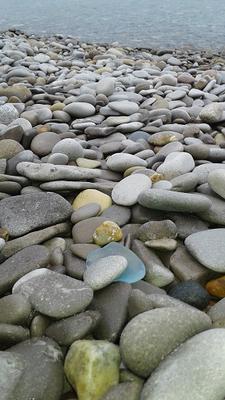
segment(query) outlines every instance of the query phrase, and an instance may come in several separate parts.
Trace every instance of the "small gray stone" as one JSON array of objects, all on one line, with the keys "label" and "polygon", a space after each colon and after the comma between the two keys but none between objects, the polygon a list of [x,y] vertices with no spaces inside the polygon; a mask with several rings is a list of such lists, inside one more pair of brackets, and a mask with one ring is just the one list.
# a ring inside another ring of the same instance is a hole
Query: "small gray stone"
[{"label": "small gray stone", "polygon": [[94,293],[94,297],[92,302],[89,307],[92,310],[100,311],[101,319],[93,335],[98,339],[103,340],[107,340],[111,342],[116,342],[119,337],[124,326],[127,320],[128,310],[128,301],[131,290],[131,286],[129,284],[121,282],[115,282],[107,287]]},{"label": "small gray stone", "polygon": [[92,115],[95,114],[95,107],[92,105],[88,103],[82,102],[73,102],[64,107],[63,111],[64,111],[71,115],[72,117],[81,118],[87,117]]},{"label": "small gray stone", "polygon": [[84,153],[84,150],[80,143],[76,140],[67,138],[60,141],[59,141],[53,146],[52,151],[53,155],[55,153],[59,153],[66,154],[68,157],[70,161],[75,161],[77,158],[82,157],[83,157]]},{"label": "small gray stone", "polygon": [[19,114],[17,110],[14,106],[13,104],[7,103],[8,104],[0,105],[0,123],[3,124],[8,125],[13,121],[19,117]]},{"label": "small gray stone", "polygon": [[100,212],[101,208],[99,204],[97,203],[89,203],[86,205],[81,207],[73,212],[71,216],[71,222],[74,224],[82,220],[97,216]]},{"label": "small gray stone", "polygon": [[111,220],[118,224],[120,226],[122,226],[128,223],[131,217],[131,213],[130,208],[122,206],[116,205],[112,205],[112,206],[103,211],[103,212],[101,215],[101,217],[103,217],[111,221]]},{"label": "small gray stone", "polygon": [[39,156],[44,156],[50,154],[55,144],[59,142],[60,140],[59,136],[54,132],[44,132],[46,133],[39,134],[34,137],[31,143],[30,147],[33,152]]},{"label": "small gray stone", "polygon": [[217,229],[213,229],[199,232],[193,234],[186,238],[185,245],[194,258],[195,258],[204,266],[210,269],[221,273],[225,272],[225,249],[224,245],[225,235],[225,229],[221,228]]},{"label": "small gray stone", "polygon": [[130,167],[136,166],[140,166],[147,167],[147,162],[144,160],[134,155],[130,154],[122,153],[124,154],[116,153],[109,157],[106,162],[109,169],[113,171],[123,172]]},{"label": "small gray stone", "polygon": [[0,323],[11,324],[17,324],[22,325],[26,323],[31,313],[31,306],[29,302],[24,296],[18,294],[13,294],[11,295],[5,296],[0,299]]},{"label": "small gray stone", "polygon": [[168,220],[164,220],[160,221],[150,221],[142,225],[138,230],[136,234],[136,237],[142,241],[145,242],[150,240],[154,240],[166,238],[170,238],[175,239],[177,235],[177,230],[176,226],[172,221]]},{"label": "small gray stone", "polygon": [[216,123],[220,121],[221,121],[223,113],[223,106],[219,103],[214,102],[205,106],[201,111],[199,115],[202,121],[211,124]]},{"label": "small gray stone", "polygon": [[123,179],[118,183],[115,185],[112,191],[112,198],[115,203],[121,205],[125,206],[129,206],[134,205],[137,201],[138,197],[142,191],[146,190],[151,188],[152,183],[150,179],[150,178],[145,175],[141,174],[135,174],[127,177]]},{"label": "small gray stone", "polygon": [[69,346],[76,340],[82,339],[89,335],[96,326],[99,321],[100,317],[99,313],[95,311],[87,311],[77,315],[54,322],[46,329],[45,335],[53,339],[60,345],[65,346]]},{"label": "small gray stone", "polygon": [[30,333],[29,329],[23,327],[18,325],[8,324],[4,323],[0,323],[0,345],[1,349],[7,348],[15,344],[22,342],[30,337]]},{"label": "small gray stone", "polygon": [[168,155],[163,163],[157,168],[157,172],[161,174],[162,174],[165,179],[170,180],[176,177],[187,173],[193,170],[195,166],[194,160],[192,156],[190,154],[182,152],[173,152]]},{"label": "small gray stone", "polygon": [[90,286],[94,290],[98,290],[103,288],[107,286],[111,283],[124,272],[127,267],[128,263],[126,258],[121,256],[113,255],[115,256],[110,256],[101,258],[96,261],[87,267],[84,273],[83,279],[86,284]]}]

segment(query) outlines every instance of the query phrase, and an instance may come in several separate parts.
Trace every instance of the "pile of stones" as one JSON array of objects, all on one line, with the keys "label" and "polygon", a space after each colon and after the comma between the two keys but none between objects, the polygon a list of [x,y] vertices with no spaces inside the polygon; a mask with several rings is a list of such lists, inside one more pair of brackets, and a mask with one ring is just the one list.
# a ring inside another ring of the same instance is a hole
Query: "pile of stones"
[{"label": "pile of stones", "polygon": [[118,44],[104,45],[81,43],[76,38],[59,35],[45,38],[9,30],[0,36],[0,347],[0,400],[224,400],[225,394],[225,75],[223,54],[188,49],[151,51],[146,49],[121,48]]}]

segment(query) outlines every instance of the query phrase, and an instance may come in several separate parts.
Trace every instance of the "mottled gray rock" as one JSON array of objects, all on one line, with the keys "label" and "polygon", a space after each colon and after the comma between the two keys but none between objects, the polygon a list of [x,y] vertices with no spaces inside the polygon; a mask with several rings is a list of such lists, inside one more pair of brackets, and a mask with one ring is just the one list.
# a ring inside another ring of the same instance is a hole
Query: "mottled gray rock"
[{"label": "mottled gray rock", "polygon": [[193,234],[186,238],[185,245],[188,250],[192,255],[195,258],[204,266],[210,269],[221,273],[225,272],[225,249],[224,245],[225,235],[225,229],[220,228],[218,229],[214,229],[198,232]]},{"label": "mottled gray rock", "polygon": [[82,168],[73,166],[61,165],[56,165],[48,163],[40,164],[33,163],[29,162],[20,162],[17,166],[17,172],[21,175],[25,176],[33,181],[41,181],[46,182],[58,180],[77,180],[90,179],[94,178],[101,177],[101,171],[95,169],[95,170],[87,168]]},{"label": "mottled gray rock", "polygon": [[143,377],[148,377],[151,373],[170,352],[176,349],[179,345],[190,337],[202,331],[210,328],[211,324],[209,317],[200,311],[190,308],[175,308],[164,308],[145,312],[135,317],[128,323],[122,333],[120,341],[120,348],[122,359],[129,369],[136,374]]},{"label": "mottled gray rock", "polygon": [[5,199],[0,202],[0,225],[9,231],[10,236],[15,237],[21,236],[35,229],[55,224],[64,221],[69,218],[72,212],[72,208],[69,202],[59,195],[55,193],[43,193],[36,193],[11,197],[10,199]]},{"label": "mottled gray rock", "polygon": [[24,372],[25,366],[25,361],[21,355],[10,353],[7,351],[0,351],[0,380],[1,394],[2,400],[10,400],[12,399],[19,400],[17,395],[18,385],[19,385]]},{"label": "mottled gray rock", "polygon": [[161,221],[150,221],[144,224],[137,230],[136,237],[142,241],[145,242],[151,240],[155,240],[165,238],[170,238],[175,239],[177,235],[177,230],[176,226],[173,221],[167,220],[163,220]]},{"label": "mottled gray rock", "polygon": [[205,106],[201,111],[199,115],[202,121],[211,124],[216,123],[220,121],[221,121],[223,114],[223,106],[219,103],[214,102]]},{"label": "mottled gray rock", "polygon": [[35,309],[36,310],[45,315],[58,319],[65,318],[82,311],[88,306],[92,299],[93,295],[92,289],[82,282],[64,275],[43,268],[36,271],[33,271],[22,278],[13,286],[13,293],[20,293],[27,297],[30,302]]},{"label": "mottled gray rock", "polygon": [[8,125],[13,121],[19,117],[19,114],[17,110],[14,106],[13,104],[7,103],[8,104],[0,105],[0,123],[3,124]]},{"label": "mottled gray rock", "polygon": [[[224,397],[225,389],[224,376],[225,354],[224,348],[225,340],[225,329],[212,329],[198,334],[187,341],[161,363],[159,367],[151,376],[145,385],[141,396],[141,400],[188,400],[192,399],[207,400],[222,400]],[[212,372],[214,378],[212,379]]]},{"label": "mottled gray rock", "polygon": [[14,400],[18,400],[22,399],[26,400],[30,399],[55,400],[59,400],[63,391],[63,374],[62,353],[60,347],[52,340],[48,338],[35,339],[27,340],[10,348],[10,354],[19,358],[23,363],[22,375],[16,387]]}]

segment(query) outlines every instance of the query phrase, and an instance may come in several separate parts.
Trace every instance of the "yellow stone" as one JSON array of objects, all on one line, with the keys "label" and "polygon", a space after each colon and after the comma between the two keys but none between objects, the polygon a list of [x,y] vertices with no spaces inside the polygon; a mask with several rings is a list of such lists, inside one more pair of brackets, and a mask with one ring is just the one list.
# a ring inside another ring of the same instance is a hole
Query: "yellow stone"
[{"label": "yellow stone", "polygon": [[217,145],[218,145],[225,142],[225,136],[221,133],[217,133],[214,139],[215,139]]},{"label": "yellow stone", "polygon": [[129,167],[129,168],[125,170],[123,176],[126,177],[130,175],[134,172],[139,170],[143,170],[147,169],[145,167],[137,166],[132,166],[134,167]]},{"label": "yellow stone", "polygon": [[158,173],[154,173],[150,178],[151,178],[152,183],[155,183],[160,181],[164,179],[163,175]]},{"label": "yellow stone", "polygon": [[119,374],[120,356],[118,346],[103,340],[76,340],[71,346],[66,357],[64,367],[65,373],[68,380],[76,392],[79,400],[100,400],[111,387],[119,383]]},{"label": "yellow stone", "polygon": [[57,102],[53,104],[53,106],[52,104],[50,108],[52,112],[57,111],[63,110],[65,106],[65,104],[61,102]]},{"label": "yellow stone", "polygon": [[100,67],[102,68],[98,68],[95,72],[99,74],[105,73],[106,72],[110,72],[108,73],[112,72],[112,69],[108,67]]},{"label": "yellow stone", "polygon": [[101,162],[97,160],[93,160],[84,158],[79,158],[76,160],[77,166],[84,168],[92,168],[90,169],[96,168],[100,166],[101,166]]},{"label": "yellow stone", "polygon": [[111,221],[105,221],[98,227],[96,229],[93,235],[93,237],[94,243],[100,246],[103,246],[111,242],[116,242],[121,240],[123,236],[122,230],[120,228],[115,222]]},{"label": "yellow stone", "polygon": [[101,212],[108,208],[112,206],[112,200],[110,196],[103,193],[102,192],[95,189],[86,189],[81,192],[78,195],[74,200],[72,206],[75,210],[81,207],[90,203],[98,203],[101,207]]}]

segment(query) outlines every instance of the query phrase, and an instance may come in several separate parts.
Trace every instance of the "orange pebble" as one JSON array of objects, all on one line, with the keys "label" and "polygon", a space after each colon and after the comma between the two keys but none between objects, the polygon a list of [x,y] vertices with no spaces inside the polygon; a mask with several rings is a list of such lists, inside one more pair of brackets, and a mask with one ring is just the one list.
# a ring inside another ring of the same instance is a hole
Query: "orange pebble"
[{"label": "orange pebble", "polygon": [[221,298],[225,297],[225,276],[223,276],[216,279],[209,281],[206,285],[206,289],[210,295],[220,298]]}]

